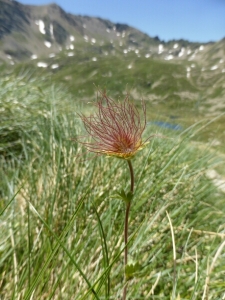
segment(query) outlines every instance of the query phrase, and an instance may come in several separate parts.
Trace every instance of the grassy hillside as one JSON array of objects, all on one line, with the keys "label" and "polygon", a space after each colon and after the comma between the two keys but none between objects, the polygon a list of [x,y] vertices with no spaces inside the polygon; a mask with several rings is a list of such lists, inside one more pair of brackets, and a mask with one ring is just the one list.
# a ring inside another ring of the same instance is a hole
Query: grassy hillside
[{"label": "grassy hillside", "polygon": [[[138,108],[141,95],[147,102],[147,112],[149,123],[144,134],[146,138],[154,133],[165,137],[153,137],[147,147],[133,159],[135,175],[135,194],[132,200],[129,234],[129,263],[141,265],[128,284],[128,299],[222,299],[224,295],[224,194],[218,178],[209,175],[212,170],[222,174],[223,155],[208,144],[209,134],[215,134],[222,124],[221,117],[207,125],[208,119],[202,119],[201,112],[194,112],[195,103],[178,102],[174,105],[168,89],[174,93],[186,90],[198,93],[197,87],[185,78],[183,67],[168,63],[166,69],[159,68],[161,62],[132,60],[136,68],[127,69],[127,65],[131,60],[114,57],[98,65],[84,58],[65,61],[59,72],[32,69],[30,65],[19,69],[0,80],[0,134],[1,138],[0,147],[0,225],[1,229],[0,244],[0,294],[3,299],[120,299],[123,287],[123,238],[124,204],[115,194],[122,188],[128,189],[129,181],[127,166],[124,161],[91,155],[81,146],[70,139],[85,134],[77,113],[82,112],[89,114],[94,109],[90,102],[95,98],[96,90],[92,83],[107,89],[111,97],[120,97],[128,89]],[[157,126],[159,120],[182,124],[182,130],[172,130]],[[147,101],[154,89],[158,100]],[[121,67],[122,72],[116,72],[118,62]],[[113,74],[109,77],[102,76],[108,72]],[[175,239],[170,238],[173,230]],[[172,222],[171,228],[167,212]],[[150,80],[151,91],[148,85]]]}]

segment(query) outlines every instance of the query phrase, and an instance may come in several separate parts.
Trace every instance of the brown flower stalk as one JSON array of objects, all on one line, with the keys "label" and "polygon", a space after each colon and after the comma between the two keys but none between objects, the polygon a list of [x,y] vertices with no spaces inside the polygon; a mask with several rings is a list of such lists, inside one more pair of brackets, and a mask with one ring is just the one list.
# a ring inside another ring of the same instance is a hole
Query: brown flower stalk
[{"label": "brown flower stalk", "polygon": [[102,93],[102,97],[95,105],[98,109],[96,113],[89,116],[81,115],[80,116],[84,124],[86,130],[92,139],[92,142],[81,142],[89,151],[125,159],[130,159],[140,150],[145,146],[145,142],[142,141],[142,135],[146,125],[146,107],[142,101],[143,121],[142,123],[141,117],[137,109],[132,102],[130,102],[128,94],[125,98],[123,102],[117,102],[111,99],[104,93]]},{"label": "brown flower stalk", "polygon": [[[95,105],[97,108],[97,112],[89,116],[81,115],[80,116],[87,132],[91,138],[90,142],[79,141],[90,151],[99,154],[103,154],[127,160],[128,163],[131,181],[130,190],[130,195],[132,196],[134,192],[134,173],[131,161],[131,158],[140,150],[145,146],[146,142],[142,142],[142,135],[146,125],[146,108],[143,102],[142,103],[143,121],[139,112],[132,102],[130,102],[128,94],[122,102],[117,102],[109,98],[105,93],[101,93],[101,97]],[[132,197],[127,197],[125,200],[126,207],[124,227],[124,241],[125,245],[124,252],[124,267],[126,268],[128,260],[127,258],[128,254],[128,249],[127,245],[128,241],[128,221]],[[126,271],[124,275],[125,283],[123,291],[123,300],[126,300],[127,288]]]}]

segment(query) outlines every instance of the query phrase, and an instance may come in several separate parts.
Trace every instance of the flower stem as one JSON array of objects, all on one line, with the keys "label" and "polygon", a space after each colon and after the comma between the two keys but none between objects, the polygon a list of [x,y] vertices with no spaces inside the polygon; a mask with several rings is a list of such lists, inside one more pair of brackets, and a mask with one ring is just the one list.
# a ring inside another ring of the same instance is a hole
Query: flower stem
[{"label": "flower stem", "polygon": [[[128,251],[127,243],[128,243],[128,223],[131,201],[128,201],[126,204],[125,222],[124,225],[124,240],[125,246],[124,251],[124,271],[126,268],[127,263]],[[132,160],[127,160],[129,168],[131,181],[130,190],[130,191],[133,195],[134,189],[134,174],[133,167],[131,161]],[[124,272],[125,286],[124,285],[123,296],[123,300],[126,300],[127,288],[126,275],[125,271]]]}]

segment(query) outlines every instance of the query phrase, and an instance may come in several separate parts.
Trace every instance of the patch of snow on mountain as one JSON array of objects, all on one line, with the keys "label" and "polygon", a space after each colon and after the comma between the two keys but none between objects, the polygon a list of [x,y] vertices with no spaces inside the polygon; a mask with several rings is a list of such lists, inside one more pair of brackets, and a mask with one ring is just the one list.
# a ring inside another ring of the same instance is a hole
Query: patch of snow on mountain
[{"label": "patch of snow on mountain", "polygon": [[164,48],[162,44],[161,43],[158,47],[158,54],[161,54],[164,50]]},{"label": "patch of snow on mountain", "polygon": [[171,60],[175,57],[173,55],[169,55],[165,57],[164,60]]},{"label": "patch of snow on mountain", "polygon": [[192,68],[188,67],[187,67],[186,71],[187,69],[187,73],[186,77],[189,78],[190,78],[190,75],[191,69]]},{"label": "patch of snow on mountain", "polygon": [[200,51],[204,50],[204,46],[202,44],[199,48],[199,52]]},{"label": "patch of snow on mountain", "polygon": [[173,45],[173,48],[176,49],[179,47],[179,43],[178,45],[177,43]]},{"label": "patch of snow on mountain", "polygon": [[54,64],[50,67],[53,69],[55,69],[59,67],[59,65],[58,64]]},{"label": "patch of snow on mountain", "polygon": [[219,68],[217,67],[219,66],[215,65],[211,67],[210,70],[215,70]]},{"label": "patch of snow on mountain", "polygon": [[50,48],[52,44],[48,41],[44,41],[45,46],[48,48]]},{"label": "patch of snow on mountain", "polygon": [[50,24],[50,32],[52,39],[54,39],[53,26],[53,24]]},{"label": "patch of snow on mountain", "polygon": [[178,57],[179,57],[183,56],[185,52],[185,48],[182,47],[178,55]]},{"label": "patch of snow on mountain", "polygon": [[35,24],[39,26],[39,30],[42,34],[46,34],[45,27],[45,25],[43,21],[42,20],[38,20],[34,22],[37,23]]},{"label": "patch of snow on mountain", "polygon": [[48,64],[44,62],[38,62],[37,65],[39,67],[45,68],[48,67]]},{"label": "patch of snow on mountain", "polygon": [[55,57],[55,53],[50,53],[49,56],[49,58],[51,58]]},{"label": "patch of snow on mountain", "polygon": [[68,55],[69,57],[74,56],[74,53],[73,52],[69,52]]},{"label": "patch of snow on mountain", "polygon": [[37,55],[36,54],[32,54],[34,55],[31,55],[31,58],[32,60],[37,59]]},{"label": "patch of snow on mountain", "polygon": [[71,43],[72,42],[75,41],[75,37],[71,35],[70,38]]}]

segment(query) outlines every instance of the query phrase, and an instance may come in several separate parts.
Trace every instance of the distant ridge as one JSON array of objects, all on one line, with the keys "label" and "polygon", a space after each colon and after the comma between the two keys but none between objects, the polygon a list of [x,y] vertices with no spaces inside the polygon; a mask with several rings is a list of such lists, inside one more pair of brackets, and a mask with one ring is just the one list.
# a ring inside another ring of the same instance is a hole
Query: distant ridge
[{"label": "distant ridge", "polygon": [[84,51],[88,54],[93,52],[98,53],[114,53],[111,51],[122,51],[125,55],[130,51],[134,51],[138,56],[141,50],[145,52],[146,57],[154,57],[165,60],[196,60],[201,61],[225,58],[224,49],[225,39],[215,43],[193,43],[186,40],[174,40],[167,42],[162,41],[159,37],[151,37],[144,33],[126,24],[115,23],[101,18],[87,16],[75,15],[66,12],[60,7],[53,3],[48,5],[40,6],[24,5],[16,1],[6,0],[0,0],[0,63],[16,64],[17,62],[46,57],[65,51],[70,51],[70,55],[79,51]]}]

